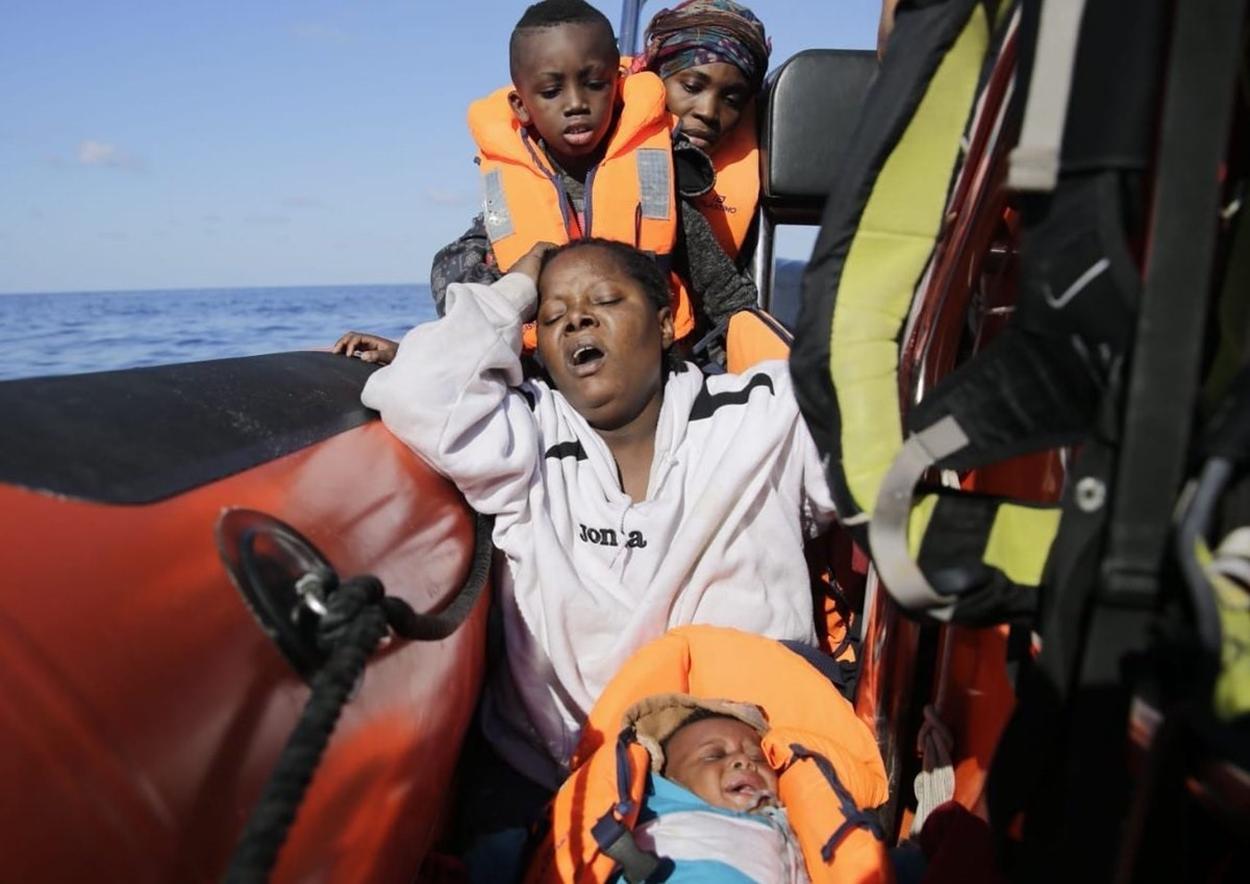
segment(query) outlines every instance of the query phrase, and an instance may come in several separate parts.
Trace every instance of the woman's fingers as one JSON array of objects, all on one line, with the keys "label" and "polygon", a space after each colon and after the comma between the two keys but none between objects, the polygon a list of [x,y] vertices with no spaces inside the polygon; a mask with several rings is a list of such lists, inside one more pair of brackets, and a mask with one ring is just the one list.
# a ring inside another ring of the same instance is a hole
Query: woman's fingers
[{"label": "woman's fingers", "polygon": [[359,337],[359,333],[355,332],[349,332],[342,335],[334,344],[331,349],[332,353],[350,356],[357,345]]},{"label": "woman's fingers", "polygon": [[510,272],[521,273],[529,277],[536,283],[542,264],[542,259],[546,252],[556,247],[553,243],[542,241],[536,243],[533,247],[513,265]]},{"label": "woman's fingers", "polygon": [[397,350],[398,345],[395,341],[375,335],[353,331],[342,335],[331,349],[333,353],[350,356],[359,354],[360,358],[370,362],[377,361],[378,357],[365,358],[370,355],[382,351],[382,358],[389,363]]}]

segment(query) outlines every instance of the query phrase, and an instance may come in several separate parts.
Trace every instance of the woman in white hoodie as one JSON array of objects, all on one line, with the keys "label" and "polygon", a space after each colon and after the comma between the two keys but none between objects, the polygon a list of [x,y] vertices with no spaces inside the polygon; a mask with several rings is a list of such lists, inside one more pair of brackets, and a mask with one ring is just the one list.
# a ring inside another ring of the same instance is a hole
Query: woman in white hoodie
[{"label": "woman in white hoodie", "polygon": [[[764,363],[745,375],[705,375],[671,356],[673,334],[665,276],[649,256],[622,244],[588,238],[549,252],[539,245],[494,285],[459,284],[448,287],[446,316],[411,330],[402,341],[394,362],[372,375],[361,397],[399,438],[459,487],[471,507],[496,517],[493,539],[505,562],[496,582],[503,615],[505,663],[490,679],[482,712],[485,735],[504,761],[551,790],[562,782],[587,711],[627,656],[678,624],[721,624],[770,637],[815,643],[812,602],[802,546],[831,520],[833,507],[815,445],[800,417],[785,362]],[[536,314],[544,379],[522,377],[521,326]],[[357,339],[347,352],[370,345]]]}]

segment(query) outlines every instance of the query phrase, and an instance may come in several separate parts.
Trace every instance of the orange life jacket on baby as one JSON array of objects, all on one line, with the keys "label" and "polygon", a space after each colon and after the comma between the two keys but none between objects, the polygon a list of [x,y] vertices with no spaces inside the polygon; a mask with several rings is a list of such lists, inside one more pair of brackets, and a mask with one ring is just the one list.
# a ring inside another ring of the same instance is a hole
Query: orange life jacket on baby
[{"label": "orange life jacket on baby", "polygon": [[694,199],[694,203],[708,221],[712,231],[722,248],[731,259],[737,260],[754,219],[758,205],[760,185],[759,150],[756,129],[755,104],[753,100],[741,115],[737,124],[711,156],[716,176],[715,186],[708,193]]},{"label": "orange life jacket on baby", "polygon": [[753,703],[765,710],[770,726],[761,743],[770,765],[779,772],[779,796],[801,849],[813,884],[885,884],[894,878],[876,820],[865,811],[887,800],[887,776],[874,736],[830,681],[794,652],[774,640],[721,627],[688,626],[675,629],[635,653],[606,688],[591,712],[571,764],[573,772],[552,801],[550,827],[533,856],[524,884],[604,884],[618,869],[617,857],[640,856],[631,834],[640,812],[650,759],[646,750],[621,729],[623,713],[638,700],[658,693],[677,692]]},{"label": "orange life jacket on baby", "polygon": [[[626,77],[621,84],[622,104],[600,163],[587,175],[584,219],[579,233],[624,242],[668,260],[676,241],[678,222],[669,121],[662,82],[651,73]],[[537,242],[568,243],[572,229],[571,208],[548,158],[513,113],[508,101],[509,86],[471,104],[468,117],[470,130],[479,148],[478,161],[482,177],[485,228],[499,267],[505,272]],[[672,273],[674,335],[680,339],[694,330],[695,316],[685,287]]]}]

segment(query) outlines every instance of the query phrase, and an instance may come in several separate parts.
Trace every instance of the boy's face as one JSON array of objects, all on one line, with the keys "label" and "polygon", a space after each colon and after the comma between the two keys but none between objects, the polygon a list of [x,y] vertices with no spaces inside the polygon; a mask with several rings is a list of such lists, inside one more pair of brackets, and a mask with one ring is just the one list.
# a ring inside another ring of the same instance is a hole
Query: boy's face
[{"label": "boy's face", "polygon": [[539,281],[540,298],[537,315],[538,350],[553,382],[578,413],[598,430],[617,430],[639,417],[649,404],[658,403],[662,387],[662,353],[673,341],[673,327],[668,306],[657,310],[639,283],[625,273],[613,255],[599,247],[585,246],[557,255],[545,268]]},{"label": "boy's face", "polygon": [[670,112],[680,118],[682,131],[694,145],[710,155],[722,138],[737,125],[742,113],[752,94],[751,85],[738,66],[725,62],[712,62],[686,69],[673,74],[664,80],[667,106]]},{"label": "boy's face", "polygon": [[680,728],[668,742],[665,754],[664,776],[686,788],[713,806],[745,813],[756,809],[763,799],[771,803],[777,792],[777,776],[765,759],[761,748],[759,732],[737,719],[718,717],[700,720]]},{"label": "boy's face", "polygon": [[516,49],[516,63],[513,74],[514,90],[508,95],[513,112],[522,125],[532,126],[542,138],[556,161],[568,171],[577,172],[587,165],[612,125],[619,82],[619,57],[610,33],[600,26],[580,24],[564,24],[521,33]]}]

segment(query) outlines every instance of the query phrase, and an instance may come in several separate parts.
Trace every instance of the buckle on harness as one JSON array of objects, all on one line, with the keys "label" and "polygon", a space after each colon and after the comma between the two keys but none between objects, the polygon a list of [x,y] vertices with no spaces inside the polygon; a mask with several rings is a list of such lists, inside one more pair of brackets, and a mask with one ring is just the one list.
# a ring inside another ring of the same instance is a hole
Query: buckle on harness
[{"label": "buckle on harness", "polygon": [[645,884],[663,864],[656,854],[642,850],[634,839],[632,831],[613,815],[614,811],[610,810],[592,826],[592,835],[602,851],[617,863],[621,869],[625,880],[630,884]]}]

